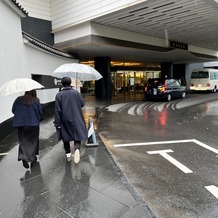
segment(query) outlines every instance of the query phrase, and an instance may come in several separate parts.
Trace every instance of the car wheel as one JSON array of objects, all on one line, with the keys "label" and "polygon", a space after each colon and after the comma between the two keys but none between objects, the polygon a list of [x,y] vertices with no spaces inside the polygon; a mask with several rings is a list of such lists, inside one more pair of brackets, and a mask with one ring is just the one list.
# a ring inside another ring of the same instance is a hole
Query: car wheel
[{"label": "car wheel", "polygon": [[166,99],[168,102],[171,101],[172,98],[171,94],[167,94],[167,98]]},{"label": "car wheel", "polygon": [[184,99],[186,96],[186,92],[182,92],[182,98]]}]

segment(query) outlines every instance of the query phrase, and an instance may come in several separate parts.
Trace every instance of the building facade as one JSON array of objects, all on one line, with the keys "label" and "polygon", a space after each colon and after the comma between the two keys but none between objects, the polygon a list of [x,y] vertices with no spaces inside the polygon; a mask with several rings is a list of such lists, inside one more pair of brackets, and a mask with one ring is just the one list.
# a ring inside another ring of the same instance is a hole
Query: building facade
[{"label": "building facade", "polygon": [[[95,90],[96,98],[103,99],[110,99],[112,95],[122,91],[131,93],[134,86],[139,89],[147,78],[156,76],[185,77],[188,85],[191,71],[195,68],[202,68],[205,61],[217,60],[218,50],[214,35],[218,34],[218,28],[214,28],[218,25],[217,4],[212,0],[187,1],[155,0],[89,0],[67,0],[63,1],[57,0],[1,0],[0,5],[1,31],[0,36],[1,58],[1,73],[0,86],[6,82],[15,78],[22,77],[32,78],[44,85],[45,89],[36,91],[43,105],[53,102],[58,89],[55,85],[51,74],[60,64],[78,62],[91,63],[102,74],[103,78],[95,83]],[[11,104],[20,93],[8,96],[0,96],[1,113],[0,120],[0,140],[11,130]],[[197,23],[210,22],[210,29],[205,30],[197,29]],[[194,31],[200,32],[199,37],[192,41],[187,36],[197,37]],[[203,11],[207,10],[208,14],[204,13],[196,19],[196,13]],[[202,40],[206,31],[210,31],[204,44]],[[183,28],[187,28],[191,27],[189,34],[184,34]],[[174,25],[177,20],[180,26]],[[188,12],[187,16],[181,15]],[[187,22],[187,17],[191,17]],[[210,44],[206,42],[210,40]],[[116,60],[119,64],[115,64]]]}]

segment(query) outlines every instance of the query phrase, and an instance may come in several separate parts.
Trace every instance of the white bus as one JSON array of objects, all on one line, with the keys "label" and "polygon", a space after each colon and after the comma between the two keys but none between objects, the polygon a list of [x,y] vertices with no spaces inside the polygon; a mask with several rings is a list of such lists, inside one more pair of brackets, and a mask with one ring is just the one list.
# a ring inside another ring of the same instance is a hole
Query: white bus
[{"label": "white bus", "polygon": [[207,68],[199,70],[194,70],[191,75],[190,90],[193,91],[207,91],[216,92],[218,87],[218,69],[205,69]]}]

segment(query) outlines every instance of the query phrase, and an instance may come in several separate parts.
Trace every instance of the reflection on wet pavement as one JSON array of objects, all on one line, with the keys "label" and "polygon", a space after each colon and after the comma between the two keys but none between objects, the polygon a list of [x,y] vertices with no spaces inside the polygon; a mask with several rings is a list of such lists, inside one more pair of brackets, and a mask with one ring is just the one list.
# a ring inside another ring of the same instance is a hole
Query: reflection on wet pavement
[{"label": "reflection on wet pavement", "polygon": [[[14,217],[18,218],[43,217],[47,218],[52,217],[58,217],[62,218],[67,217],[87,217],[91,218],[102,217],[108,218],[125,217],[154,217],[146,206],[139,197],[129,185],[116,165],[98,135],[97,139],[99,143],[99,147],[86,147],[84,144],[81,151],[81,161],[77,166],[73,161],[67,162],[61,142],[57,141],[52,114],[51,112],[42,122],[40,128],[40,161],[33,166],[30,170],[26,170],[22,165],[22,163],[17,161],[18,144],[16,131],[0,142],[0,173],[1,177],[0,182],[0,218],[7,218]],[[86,116],[86,120],[89,116],[96,120],[96,113],[100,106],[96,106],[93,102],[87,102],[87,106],[83,109]]]}]

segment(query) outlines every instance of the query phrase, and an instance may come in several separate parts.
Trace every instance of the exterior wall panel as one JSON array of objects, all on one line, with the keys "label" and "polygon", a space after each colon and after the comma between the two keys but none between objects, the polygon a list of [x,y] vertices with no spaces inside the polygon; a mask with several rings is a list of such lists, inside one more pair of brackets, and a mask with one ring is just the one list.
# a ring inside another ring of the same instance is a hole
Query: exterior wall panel
[{"label": "exterior wall panel", "polygon": [[[21,17],[10,7],[2,1],[0,1],[0,19],[5,22],[0,23],[1,32],[0,33],[0,86],[7,82],[16,78],[31,78],[32,74],[39,75],[51,75],[54,70],[60,65],[65,63],[74,62],[78,60],[66,58],[56,55],[32,45],[33,44],[28,44],[27,40],[22,37],[21,21]],[[24,93],[18,93],[10,95],[4,96],[0,96],[0,140],[8,134],[11,130],[11,118],[13,115],[11,111],[12,105],[15,99]],[[54,95],[58,92],[58,88],[44,88],[46,89],[36,91],[40,99],[42,104],[46,104],[50,102],[54,101]]]},{"label": "exterior wall panel", "polygon": [[[5,22],[1,22],[0,25],[1,32],[0,33],[0,86],[6,82],[13,79],[20,77],[29,77],[25,74],[24,69],[23,46],[21,26],[20,20],[20,16],[16,14],[2,1],[0,1],[0,20]],[[12,103],[17,96],[18,95],[9,95],[7,96],[0,96],[0,123],[11,117],[12,113],[11,112]]]},{"label": "exterior wall panel", "polygon": [[54,32],[60,29],[61,29],[82,23],[83,22],[89,21],[97,17],[128,7],[139,3],[144,2],[144,0],[89,0],[66,0],[62,2],[58,0],[52,0],[51,3],[52,20],[53,28]]},{"label": "exterior wall panel", "polygon": [[22,7],[24,7],[27,11],[29,16],[32,17],[38,18],[51,21],[51,13],[50,0],[18,0],[18,1]]},{"label": "exterior wall panel", "polygon": [[54,44],[54,37],[52,33],[51,34],[52,29],[51,25],[51,21],[46,20],[42,19],[34,18],[30,17],[26,17],[21,19],[22,29],[22,31],[43,42],[49,45],[53,46]]}]

